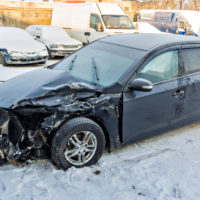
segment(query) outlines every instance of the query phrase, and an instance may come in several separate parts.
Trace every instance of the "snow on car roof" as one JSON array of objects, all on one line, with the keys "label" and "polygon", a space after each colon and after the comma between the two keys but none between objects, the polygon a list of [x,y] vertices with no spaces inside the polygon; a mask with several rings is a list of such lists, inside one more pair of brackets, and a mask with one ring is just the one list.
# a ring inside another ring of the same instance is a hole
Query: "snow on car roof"
[{"label": "snow on car roof", "polygon": [[147,51],[151,49],[156,48],[160,46],[166,46],[172,44],[192,43],[199,43],[200,45],[200,38],[198,37],[191,36],[187,36],[171,34],[160,34],[146,33],[143,33],[139,34],[126,34],[111,36],[103,38],[98,41],[103,42],[119,45],[124,46],[131,48],[138,49],[145,51]]}]

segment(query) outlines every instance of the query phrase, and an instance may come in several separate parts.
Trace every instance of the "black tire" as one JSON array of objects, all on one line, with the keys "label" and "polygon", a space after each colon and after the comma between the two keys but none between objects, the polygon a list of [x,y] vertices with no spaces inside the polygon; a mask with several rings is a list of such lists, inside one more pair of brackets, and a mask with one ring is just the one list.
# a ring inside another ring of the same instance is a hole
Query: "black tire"
[{"label": "black tire", "polygon": [[[79,117],[80,118],[75,118],[70,120],[62,125],[56,133],[53,139],[51,149],[52,159],[54,163],[55,164],[59,167],[63,169],[66,169],[72,166],[80,168],[80,167],[89,166],[94,164],[99,160],[103,153],[105,146],[105,138],[104,133],[100,126],[98,124],[91,120],[87,118]],[[77,133],[83,131],[81,132],[86,131],[92,132],[95,137],[97,142],[96,149],[94,154],[88,162],[83,164],[84,165],[76,165],[69,162],[66,158],[64,154],[67,147],[68,142],[72,135],[74,135]]]},{"label": "black tire", "polygon": [[8,65],[5,60],[4,54],[1,52],[0,53],[0,63],[4,66],[8,66]]}]

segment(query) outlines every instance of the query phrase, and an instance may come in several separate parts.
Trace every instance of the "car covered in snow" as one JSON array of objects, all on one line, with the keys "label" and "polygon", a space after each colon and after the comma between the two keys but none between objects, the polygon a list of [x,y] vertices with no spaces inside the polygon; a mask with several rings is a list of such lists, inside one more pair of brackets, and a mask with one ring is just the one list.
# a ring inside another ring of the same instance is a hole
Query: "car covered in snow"
[{"label": "car covered in snow", "polygon": [[[2,164],[10,159],[24,160],[31,158],[51,157],[53,161],[58,167],[65,169],[71,166],[80,167],[92,165],[98,161],[106,146],[109,151],[121,146],[129,144],[141,139],[165,132],[199,120],[200,116],[199,108],[200,104],[200,67],[199,63],[200,47],[200,38],[168,34],[126,34],[107,37],[94,42],[82,48],[78,51],[59,62],[46,68],[42,68],[19,76],[0,84],[0,160]],[[16,148],[9,152],[9,144]]]},{"label": "car covered in snow", "polygon": [[46,61],[48,57],[48,53],[46,47],[42,44],[36,41],[24,30],[19,28],[11,27],[0,27],[0,63],[4,65],[4,66],[9,65],[14,65],[35,64],[44,64]]},{"label": "car covered in snow", "polygon": [[41,42],[47,47],[50,59],[51,58],[53,58],[57,56],[62,56],[60,57],[66,56],[72,53],[82,47],[82,43],[79,41],[70,37],[66,31],[59,27],[43,25],[30,25],[26,30],[29,34],[33,36],[36,40]]}]

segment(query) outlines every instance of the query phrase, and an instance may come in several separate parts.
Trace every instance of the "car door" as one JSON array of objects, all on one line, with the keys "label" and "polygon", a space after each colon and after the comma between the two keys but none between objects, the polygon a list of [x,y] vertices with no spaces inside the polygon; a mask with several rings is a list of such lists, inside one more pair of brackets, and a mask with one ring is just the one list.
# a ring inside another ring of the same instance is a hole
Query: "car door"
[{"label": "car door", "polygon": [[200,120],[200,46],[196,45],[183,45],[182,48],[181,53],[183,61],[184,67],[184,75],[181,80],[182,85],[185,85],[185,90],[184,107],[182,115],[182,117],[178,119],[178,122],[183,124],[184,123],[186,124],[192,122],[199,120]]},{"label": "car door", "polygon": [[130,81],[127,85],[133,80],[138,78],[142,78],[151,81],[153,84],[153,90],[149,92],[134,91],[127,88],[124,90],[123,97],[123,106],[122,129],[122,139],[124,144],[134,141],[141,138],[151,136],[167,130],[175,124],[175,119],[181,117],[181,113],[183,101],[184,93],[184,89],[179,82],[181,67],[179,60],[180,54],[177,46],[177,48],[159,53],[148,60],[136,71],[134,75]]}]

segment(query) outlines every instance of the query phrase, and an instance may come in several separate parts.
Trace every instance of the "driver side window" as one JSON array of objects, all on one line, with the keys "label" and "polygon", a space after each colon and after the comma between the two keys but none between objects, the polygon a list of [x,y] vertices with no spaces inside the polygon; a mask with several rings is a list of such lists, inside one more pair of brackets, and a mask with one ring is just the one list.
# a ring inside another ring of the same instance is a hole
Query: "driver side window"
[{"label": "driver side window", "polygon": [[94,14],[91,14],[90,21],[90,28],[92,28],[99,32],[100,32],[104,31],[102,29],[102,24],[100,19],[98,15]]},{"label": "driver side window", "polygon": [[136,78],[143,78],[148,80],[152,82],[152,83],[156,83],[172,79],[178,77],[178,50],[173,50],[175,51],[170,51],[162,54],[156,57],[152,60],[146,65],[136,73]]}]

